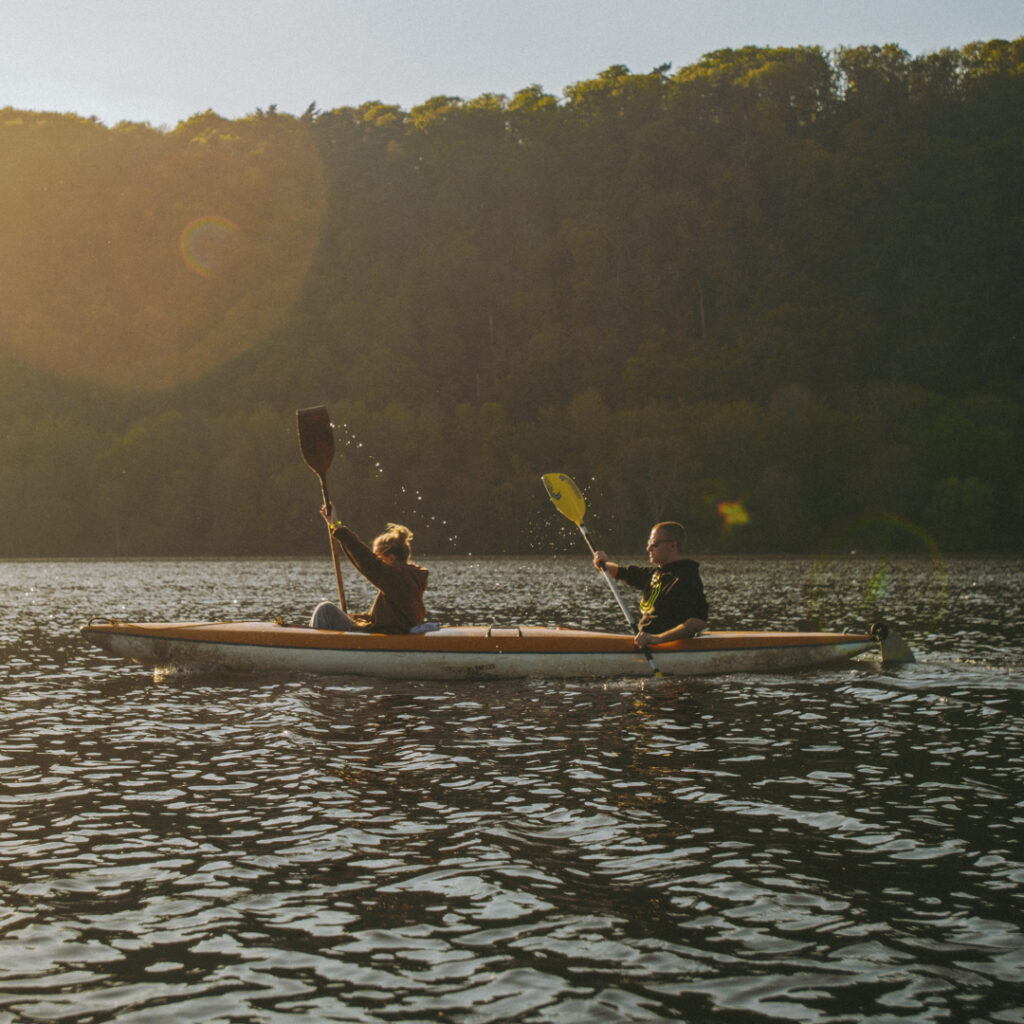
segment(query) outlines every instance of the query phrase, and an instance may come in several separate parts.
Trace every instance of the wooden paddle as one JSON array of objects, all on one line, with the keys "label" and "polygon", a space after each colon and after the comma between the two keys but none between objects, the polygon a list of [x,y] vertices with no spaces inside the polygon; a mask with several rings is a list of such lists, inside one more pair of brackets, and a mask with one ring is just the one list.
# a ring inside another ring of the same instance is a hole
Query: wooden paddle
[{"label": "wooden paddle", "polygon": [[[592,555],[596,555],[596,551],[590,539],[589,534],[583,522],[586,510],[586,505],[582,493],[572,479],[562,473],[550,473],[542,476],[542,481],[549,496],[557,509],[578,527]],[[602,564],[600,570],[611,590],[633,633],[637,633],[637,627],[613,579]],[[653,674],[659,677],[663,676],[649,650],[645,647],[640,649],[646,658]]]},{"label": "wooden paddle", "polygon": [[[334,432],[327,409],[323,406],[297,410],[297,419],[299,442],[304,461],[316,474],[320,480],[323,504],[327,509],[331,508],[326,481],[326,472],[334,457]],[[340,606],[343,612],[347,610],[338,551],[328,523],[331,552],[337,584]]]}]

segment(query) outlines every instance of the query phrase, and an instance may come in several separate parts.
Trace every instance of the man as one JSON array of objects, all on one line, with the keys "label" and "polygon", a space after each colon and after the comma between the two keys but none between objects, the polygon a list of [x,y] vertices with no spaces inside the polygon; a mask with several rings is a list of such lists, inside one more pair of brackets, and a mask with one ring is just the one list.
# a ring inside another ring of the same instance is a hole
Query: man
[{"label": "man", "polygon": [[594,558],[595,567],[605,569],[612,577],[642,591],[641,614],[636,642],[639,648],[691,637],[707,628],[708,607],[697,562],[681,557],[686,541],[685,527],[676,522],[660,522],[652,528],[647,546],[651,567],[630,565],[622,566],[610,561],[604,551],[596,551]]}]

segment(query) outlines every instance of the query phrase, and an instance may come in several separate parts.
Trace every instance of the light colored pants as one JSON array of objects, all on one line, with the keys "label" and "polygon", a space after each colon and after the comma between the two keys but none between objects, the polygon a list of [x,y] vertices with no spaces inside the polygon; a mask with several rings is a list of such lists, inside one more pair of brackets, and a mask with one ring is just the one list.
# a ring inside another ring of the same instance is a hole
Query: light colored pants
[{"label": "light colored pants", "polygon": [[314,609],[309,624],[310,628],[330,630],[352,630],[352,623],[348,616],[343,612],[338,605],[332,602],[323,602]]}]

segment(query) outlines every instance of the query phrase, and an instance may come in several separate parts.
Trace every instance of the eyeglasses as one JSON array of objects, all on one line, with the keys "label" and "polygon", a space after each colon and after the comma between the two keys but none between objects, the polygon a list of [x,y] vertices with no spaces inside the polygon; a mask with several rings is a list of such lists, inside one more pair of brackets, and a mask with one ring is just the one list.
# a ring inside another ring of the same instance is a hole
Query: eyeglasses
[{"label": "eyeglasses", "polygon": [[648,549],[656,547],[663,543],[667,543],[671,542],[671,538],[659,538],[649,541],[648,546],[647,544]]}]

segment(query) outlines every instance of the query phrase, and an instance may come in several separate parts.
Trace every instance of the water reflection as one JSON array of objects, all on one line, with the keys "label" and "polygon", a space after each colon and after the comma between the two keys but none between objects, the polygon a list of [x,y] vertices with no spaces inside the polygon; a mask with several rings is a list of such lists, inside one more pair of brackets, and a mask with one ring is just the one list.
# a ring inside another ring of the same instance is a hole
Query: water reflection
[{"label": "water reflection", "polygon": [[[358,679],[162,678],[78,646],[73,630],[86,610],[168,618],[307,613],[322,567],[317,563],[81,564],[70,601],[42,564],[5,566],[0,622],[7,665],[2,717],[0,1016],[10,1020],[224,1021],[229,1020],[506,1021],[769,1019],[1012,1020],[1019,1009],[1024,868],[1020,821],[1024,744],[1019,626],[1001,615],[1015,598],[1017,564],[965,563],[951,574],[955,629],[926,644],[932,610],[901,609],[920,662],[888,675],[869,661],[835,671],[698,680],[377,685]],[[558,601],[576,594],[567,616],[617,627],[617,613],[595,573],[589,598],[583,561],[540,560],[528,566],[532,604],[522,609],[523,563],[513,560],[454,564],[434,591],[434,615],[453,619],[469,587],[481,620],[563,622]],[[759,615],[749,595],[773,582],[759,618],[791,627],[806,562],[737,560],[704,566],[719,615],[735,626]],[[848,608],[837,591],[832,616],[840,624]]]}]

